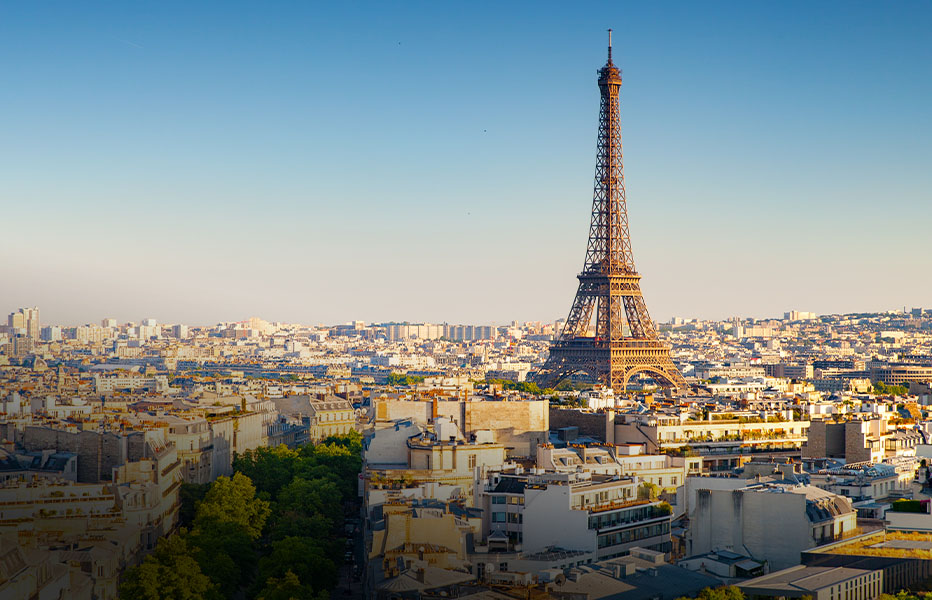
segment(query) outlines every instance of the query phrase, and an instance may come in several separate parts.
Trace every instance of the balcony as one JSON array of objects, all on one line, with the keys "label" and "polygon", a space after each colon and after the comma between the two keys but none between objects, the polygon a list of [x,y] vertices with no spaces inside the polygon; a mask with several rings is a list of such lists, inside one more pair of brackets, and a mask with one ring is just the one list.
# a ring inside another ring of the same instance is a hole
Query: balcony
[{"label": "balcony", "polygon": [[643,505],[650,504],[652,501],[645,499],[632,499],[634,500],[622,501],[615,500],[607,502],[593,504],[589,504],[583,507],[578,507],[574,506],[575,509],[580,510],[587,510],[591,513],[597,513]]}]

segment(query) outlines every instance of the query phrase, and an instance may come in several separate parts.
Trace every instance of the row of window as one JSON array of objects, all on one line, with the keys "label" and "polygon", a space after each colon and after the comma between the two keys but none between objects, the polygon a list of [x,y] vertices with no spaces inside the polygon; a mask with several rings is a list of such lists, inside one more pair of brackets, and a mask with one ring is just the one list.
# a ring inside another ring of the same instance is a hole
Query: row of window
[{"label": "row of window", "polygon": [[644,506],[635,508],[609,512],[598,515],[589,516],[589,529],[602,529],[646,520],[660,517],[669,514],[662,511],[655,506]]},{"label": "row of window", "polygon": [[501,504],[524,505],[524,496],[491,496],[491,504]]},{"label": "row of window", "polygon": [[608,547],[666,534],[670,533],[670,523],[666,521],[658,524],[628,529],[618,532],[600,535],[598,537],[598,548],[602,549]]},{"label": "row of window", "polygon": [[839,588],[842,586],[836,586],[831,589],[831,593],[830,600],[860,600],[869,600],[878,597],[881,593],[879,580],[865,584],[861,584],[857,586],[852,586],[849,590],[847,582],[845,586],[847,588],[843,591],[839,590],[836,598],[836,587]]},{"label": "row of window", "polygon": [[492,523],[508,523],[519,524],[523,523],[523,515],[520,513],[492,512]]}]

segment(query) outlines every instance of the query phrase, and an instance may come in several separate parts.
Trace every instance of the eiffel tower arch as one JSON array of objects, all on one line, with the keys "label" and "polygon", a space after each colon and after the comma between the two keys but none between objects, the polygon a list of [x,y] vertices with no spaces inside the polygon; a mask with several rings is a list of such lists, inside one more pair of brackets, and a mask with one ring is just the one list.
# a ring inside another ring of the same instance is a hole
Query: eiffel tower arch
[{"label": "eiffel tower arch", "polygon": [[619,99],[621,72],[612,61],[611,29],[609,31],[608,61],[599,71],[598,83],[601,99],[592,214],[584,268],[578,275],[579,286],[563,330],[551,345],[548,360],[531,378],[542,387],[550,387],[574,373],[585,372],[617,392],[623,392],[634,375],[648,374],[665,388],[687,388],[686,381],[670,358],[670,347],[659,339],[640,289],[640,277],[635,268],[629,232],[623,169]]}]

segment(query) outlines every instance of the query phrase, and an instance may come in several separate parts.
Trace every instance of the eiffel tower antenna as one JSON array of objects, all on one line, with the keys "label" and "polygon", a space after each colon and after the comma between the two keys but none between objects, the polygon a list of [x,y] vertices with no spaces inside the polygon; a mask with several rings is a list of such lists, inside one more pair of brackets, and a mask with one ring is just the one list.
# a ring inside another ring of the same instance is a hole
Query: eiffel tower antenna
[{"label": "eiffel tower antenna", "polygon": [[599,71],[598,84],[601,99],[594,189],[589,237],[583,270],[577,275],[579,286],[563,330],[551,345],[548,361],[533,375],[533,380],[543,387],[550,387],[578,371],[587,373],[618,393],[624,392],[632,376],[646,373],[665,388],[687,389],[687,383],[670,358],[670,347],[661,341],[649,316],[639,283],[640,277],[636,270],[630,241],[623,168],[619,99],[621,72],[612,61],[611,29],[609,29],[608,60]]}]

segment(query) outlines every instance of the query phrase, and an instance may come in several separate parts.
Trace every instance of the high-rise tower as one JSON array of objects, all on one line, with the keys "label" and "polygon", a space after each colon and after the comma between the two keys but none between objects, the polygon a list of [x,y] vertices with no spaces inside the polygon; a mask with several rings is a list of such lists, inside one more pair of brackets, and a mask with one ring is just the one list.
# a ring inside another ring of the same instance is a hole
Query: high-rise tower
[{"label": "high-rise tower", "polygon": [[686,382],[670,358],[670,347],[659,340],[640,289],[640,277],[635,268],[629,235],[623,169],[619,105],[619,92],[622,82],[620,70],[612,62],[611,30],[609,30],[608,61],[599,71],[598,84],[601,98],[596,168],[590,231],[584,267],[578,277],[579,287],[563,331],[551,345],[549,359],[534,376],[534,381],[544,386],[552,386],[573,373],[586,372],[617,392],[623,392],[633,374],[646,373],[666,388],[686,388]]}]

